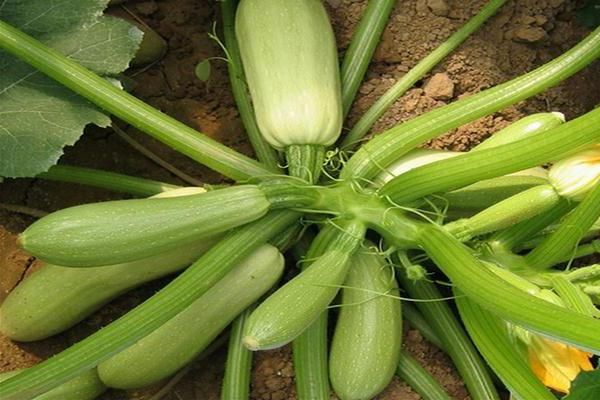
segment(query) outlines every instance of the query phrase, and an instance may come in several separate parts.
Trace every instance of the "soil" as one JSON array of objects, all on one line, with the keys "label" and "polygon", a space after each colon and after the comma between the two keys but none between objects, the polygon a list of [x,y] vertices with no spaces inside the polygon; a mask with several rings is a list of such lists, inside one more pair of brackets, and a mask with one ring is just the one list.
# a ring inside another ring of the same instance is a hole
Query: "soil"
[{"label": "soil", "polygon": [[[431,109],[497,84],[530,70],[557,56],[580,40],[588,31],[575,23],[574,10],[581,4],[564,0],[520,0],[508,2],[498,14],[389,109],[372,130],[379,132]],[[252,155],[228,85],[226,66],[218,61],[213,62],[213,70],[208,83],[201,82],[194,75],[194,67],[200,60],[221,55],[219,47],[207,34],[219,18],[215,3],[192,0],[127,1],[127,8],[156,30],[168,43],[168,52],[161,61],[145,69],[130,72],[127,82],[135,94],[156,107],[204,133],[248,155]],[[349,127],[394,82],[481,8],[485,1],[433,0],[401,0],[396,7],[347,121]],[[537,96],[455,130],[429,143],[431,147],[465,151],[516,119],[531,113],[543,111],[562,111],[569,119],[581,114],[600,102],[600,65],[596,63],[562,84]],[[141,288],[117,300],[64,334],[36,343],[14,343],[0,336],[0,371],[28,367],[57,352],[110,322],[151,295],[163,284],[165,280]],[[131,148],[115,132],[91,128],[74,147],[66,149],[60,163],[98,168],[181,184],[179,180]],[[34,179],[19,179],[0,184],[0,202],[45,211],[51,211],[79,204],[127,197],[99,189]],[[41,265],[15,245],[16,235],[36,219],[30,215],[0,209],[0,302],[19,281]],[[295,399],[294,376],[289,347],[257,354],[254,361],[251,399],[262,400]],[[163,398],[168,399],[218,399],[225,353],[223,347],[205,359],[195,362]],[[444,386],[454,399],[468,399],[467,392],[447,357],[423,339],[417,331],[407,329],[404,345]],[[367,0],[327,0],[328,7],[342,54],[346,48]],[[127,132],[152,151],[195,178],[208,183],[222,182],[220,176],[126,126]],[[420,399],[407,385],[395,379],[377,399]],[[142,392],[129,393],[110,391],[101,399],[147,399],[166,383]]]}]

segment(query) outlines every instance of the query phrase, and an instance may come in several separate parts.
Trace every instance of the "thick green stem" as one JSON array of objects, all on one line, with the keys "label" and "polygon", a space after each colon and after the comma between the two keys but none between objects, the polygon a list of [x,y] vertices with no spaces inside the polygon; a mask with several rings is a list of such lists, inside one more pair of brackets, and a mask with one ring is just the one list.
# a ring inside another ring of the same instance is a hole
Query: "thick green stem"
[{"label": "thick green stem", "polygon": [[247,309],[233,322],[229,340],[227,358],[221,393],[221,400],[243,400],[249,398],[252,361],[252,352],[244,347],[241,342],[243,335],[244,325],[247,318],[254,307],[252,306]]},{"label": "thick green stem", "polygon": [[321,145],[310,145],[290,145],[285,149],[288,166],[288,175],[300,178],[310,183],[314,183],[318,182],[323,166],[325,154],[325,147]]},{"label": "thick green stem", "polygon": [[446,229],[461,241],[468,241],[476,236],[506,228],[524,220],[529,219],[554,207],[560,202],[561,198],[551,185],[542,185],[527,190],[502,201],[484,210],[472,217],[455,221],[445,225]]},{"label": "thick green stem", "polygon": [[280,211],[271,213],[260,220],[233,231],[211,249],[201,258],[158,293],[116,321],[57,355],[0,384],[0,397],[4,400],[21,400],[30,399],[72,378],[131,345],[154,330],[186,308],[254,250],[298,219],[300,214],[288,211]]},{"label": "thick green stem", "polygon": [[600,329],[600,321],[571,311],[525,292],[503,279],[487,268],[473,255],[471,251],[442,229],[434,225],[429,225],[421,229],[420,243],[426,252],[459,289],[484,308],[504,319],[543,335],[595,353],[600,353],[600,338],[597,334]]},{"label": "thick green stem", "polygon": [[[299,336],[292,343],[293,358],[297,394],[298,400],[328,400],[330,396],[330,387],[328,369],[328,310],[324,310],[318,318]],[[302,253],[302,259],[310,260],[323,254],[327,250],[328,241],[313,241],[314,245],[305,250],[297,249]],[[302,265],[302,272],[310,265],[305,261]]]},{"label": "thick green stem", "polygon": [[358,25],[353,35],[349,46],[345,54],[342,64],[340,73],[342,92],[343,116],[347,115],[368,67],[387,22],[397,0],[379,0],[377,1],[369,1]]},{"label": "thick green stem", "polygon": [[533,373],[531,369],[508,336],[506,324],[495,316],[478,305],[469,298],[463,295],[460,291],[455,290],[457,297],[456,301],[460,314],[471,337],[490,366],[512,393],[516,395],[518,399],[554,400],[555,396],[550,393]]},{"label": "thick green stem", "polygon": [[533,268],[540,269],[545,269],[550,267],[561,260],[575,254],[577,245],[581,239],[594,223],[600,216],[600,185],[597,185],[584,199],[561,223],[558,229],[547,237],[543,242],[526,256],[526,260]]},{"label": "thick green stem", "polygon": [[5,23],[0,20],[0,47],[36,68],[43,73],[54,79],[109,113],[125,121],[176,150],[220,173],[235,180],[244,180],[253,176],[273,175],[273,172],[257,162],[223,145],[159,111],[54,50],[46,46],[35,39]]},{"label": "thick green stem", "polygon": [[[414,281],[409,280],[404,273],[399,273],[398,277],[403,287],[412,298],[439,301],[416,302],[417,307],[437,334],[449,356],[451,357],[466,385],[472,398],[483,400],[499,399],[498,395],[484,362],[480,357],[446,302],[438,300],[443,297],[434,284],[428,280]],[[411,264],[404,253],[399,253],[400,261],[405,267]]]},{"label": "thick green stem", "polygon": [[403,350],[401,354],[400,361],[398,365],[396,373],[400,379],[407,383],[414,390],[421,395],[424,400],[450,400],[451,398],[441,385],[435,379],[430,373],[426,371],[410,353],[405,350]]},{"label": "thick green stem", "polygon": [[57,165],[35,177],[54,181],[67,182],[82,184],[130,194],[135,196],[146,197],[154,195],[170,190],[180,188],[180,186],[147,179],[140,178],[106,171],[73,166]]},{"label": "thick green stem", "polygon": [[328,400],[330,397],[330,389],[328,371],[328,354],[327,350],[328,346],[327,330],[328,320],[328,312],[326,309],[303,333],[292,342],[296,387],[298,399],[303,400]]},{"label": "thick green stem", "polygon": [[435,162],[412,170],[393,179],[380,189],[380,194],[391,198],[402,205],[426,195],[454,190],[482,180],[496,177],[519,171],[563,158],[600,141],[600,107],[578,118],[544,132],[538,132],[519,140],[488,149],[467,153],[460,156]]},{"label": "thick green stem", "polygon": [[[554,60],[527,74],[469,97],[457,101],[446,106],[435,109],[409,121],[396,126],[377,136],[355,153],[342,172],[342,179],[371,179],[390,164],[415,147],[440,134],[534,95],[564,80],[600,57],[600,28],[598,28],[573,48]],[[475,170],[485,169],[478,166]]]},{"label": "thick green stem", "polygon": [[263,137],[257,125],[252,104],[246,83],[239,49],[235,32],[235,12],[237,4],[237,0],[224,0],[220,2],[223,22],[223,27],[226,51],[227,52],[229,76],[233,94],[236,104],[249,139],[258,159],[269,169],[275,173],[280,172],[278,152],[269,145]]},{"label": "thick green stem", "polygon": [[[476,30],[505,3],[506,0],[493,0],[488,2],[484,8],[444,42],[432,52],[423,59],[408,72],[404,75],[373,104],[369,109],[354,126],[350,132],[346,135],[341,145],[344,148],[354,145],[366,135],[373,125],[384,113],[392,104],[444,58],[455,49]],[[377,1],[373,1],[368,4],[377,3]]]}]

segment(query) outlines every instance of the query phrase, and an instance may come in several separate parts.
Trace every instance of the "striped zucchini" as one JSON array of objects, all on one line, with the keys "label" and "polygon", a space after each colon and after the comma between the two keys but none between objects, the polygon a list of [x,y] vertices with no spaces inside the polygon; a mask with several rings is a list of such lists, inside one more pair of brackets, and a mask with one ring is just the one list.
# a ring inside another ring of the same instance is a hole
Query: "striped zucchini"
[{"label": "striped zucchini", "polygon": [[182,269],[197,259],[216,242],[215,238],[175,249],[159,255],[131,262],[109,266],[84,268],[74,268],[58,266],[50,264],[46,265],[21,282],[8,296],[0,308],[0,331],[11,339],[19,341],[31,341],[44,339],[67,329],[83,319],[109,301],[130,289],[149,281]]},{"label": "striped zucchini", "polygon": [[190,306],[152,333],[118,354],[99,364],[98,369],[101,380],[109,387],[125,389],[137,388],[149,385],[168,377],[176,372],[196,357],[236,316],[273,286],[282,274],[284,262],[283,257],[276,248],[270,245],[263,245]]},{"label": "striped zucchini", "polygon": [[242,185],[201,194],[167,198],[124,200],[82,205],[55,212],[37,221],[21,234],[19,240],[23,248],[40,259],[54,264],[72,267],[111,265],[140,259],[159,254],[183,245],[195,242],[257,219],[268,211],[270,203],[261,190],[254,185]]},{"label": "striped zucchini", "polygon": [[351,259],[350,268],[342,292],[340,314],[336,325],[330,353],[329,367],[331,383],[336,394],[343,400],[360,400],[373,398],[389,384],[397,368],[401,352],[402,321],[400,300],[385,295],[398,296],[398,288],[393,272],[382,256],[376,254],[376,246],[369,244],[370,249],[357,252]]}]

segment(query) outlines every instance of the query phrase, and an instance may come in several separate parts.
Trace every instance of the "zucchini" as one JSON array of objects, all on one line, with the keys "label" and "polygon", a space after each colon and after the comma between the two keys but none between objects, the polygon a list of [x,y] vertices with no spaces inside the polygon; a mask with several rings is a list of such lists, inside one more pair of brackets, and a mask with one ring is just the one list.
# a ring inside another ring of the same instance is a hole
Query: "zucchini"
[{"label": "zucchini", "polygon": [[[99,379],[96,369],[94,368],[84,372],[80,375],[45,393],[32,398],[32,400],[94,400],[106,390],[106,386]],[[0,374],[0,383],[15,376],[25,370],[17,370]]]},{"label": "zucchini", "polygon": [[523,139],[533,134],[549,130],[560,125],[565,122],[565,116],[559,112],[548,112],[546,113],[538,113],[527,116],[513,123],[497,132],[483,142],[476,146],[470,151],[478,151],[496,147]]},{"label": "zucchini", "polygon": [[340,311],[331,346],[329,365],[331,383],[336,394],[343,400],[354,400],[371,399],[384,389],[391,381],[398,365],[401,352],[402,326],[401,306],[399,300],[384,295],[398,295],[398,287],[392,270],[383,257],[374,253],[375,246],[371,243],[368,250],[359,251],[351,258],[350,267],[342,292]]},{"label": "zucchini", "polygon": [[0,308],[0,332],[14,340],[21,341],[33,341],[43,339],[68,329],[114,298],[129,290],[146,282],[180,270],[197,259],[216,242],[216,238],[184,246],[159,255],[127,263],[101,267],[79,268],[64,267],[50,264],[46,265],[21,282],[8,296]]},{"label": "zucchini", "polygon": [[324,227],[311,246],[320,246],[320,242],[326,242],[322,253],[312,264],[293,279],[280,288],[259,305],[247,320],[243,342],[245,346],[251,350],[265,350],[280,347],[295,339],[319,317],[336,295],[347,274],[349,261],[353,253],[363,240],[366,228],[361,222],[349,221],[340,221],[342,232],[332,225]]},{"label": "zucchini", "polygon": [[90,267],[123,263],[159,254],[183,245],[195,242],[257,219],[268,211],[270,203],[261,190],[254,185],[241,185],[200,194],[168,198],[144,199],[113,201],[77,206],[55,212],[37,221],[20,235],[19,240],[22,247],[35,256],[47,262],[63,266],[76,267]]},{"label": "zucchini", "polygon": [[123,389],[138,388],[152,384],[170,376],[194,359],[233,319],[274,285],[282,274],[284,262],[283,257],[276,248],[270,245],[263,245],[185,310],[153,332],[126,349],[98,365],[99,376],[106,386]]},{"label": "zucchini", "polygon": [[342,108],[338,57],[333,30],[321,0],[241,0],[236,15],[236,31],[243,65],[255,111],[257,123],[264,138],[275,148],[282,149],[292,145],[302,145],[306,144],[328,146],[334,143],[341,131],[342,123]]}]

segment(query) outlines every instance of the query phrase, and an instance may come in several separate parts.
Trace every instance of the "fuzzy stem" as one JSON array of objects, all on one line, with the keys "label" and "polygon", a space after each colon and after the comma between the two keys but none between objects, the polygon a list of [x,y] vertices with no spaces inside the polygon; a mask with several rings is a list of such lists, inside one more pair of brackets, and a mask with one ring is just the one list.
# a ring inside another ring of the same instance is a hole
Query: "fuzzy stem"
[{"label": "fuzzy stem", "polygon": [[[456,48],[476,30],[506,2],[506,0],[492,0],[487,3],[476,16],[472,18],[457,31],[404,75],[373,104],[354,126],[341,143],[341,147],[346,148],[352,146],[362,139],[368,132],[376,121],[388,110],[391,105],[420,79]],[[368,4],[377,3],[377,1],[373,1]]]},{"label": "fuzzy stem", "polygon": [[379,0],[368,2],[366,8],[356,29],[353,35],[349,46],[344,56],[340,72],[342,92],[343,116],[347,115],[368,67],[387,22],[397,0]]},{"label": "fuzzy stem", "polygon": [[450,400],[451,398],[441,385],[435,379],[430,373],[426,371],[410,353],[405,350],[402,350],[400,361],[398,365],[396,374],[413,389],[422,396],[423,400]]},{"label": "fuzzy stem", "polygon": [[175,185],[106,171],[73,166],[57,165],[35,177],[55,181],[68,182],[98,187],[120,192],[131,194],[135,196],[146,197],[154,195],[170,190],[180,188],[180,186]]}]

